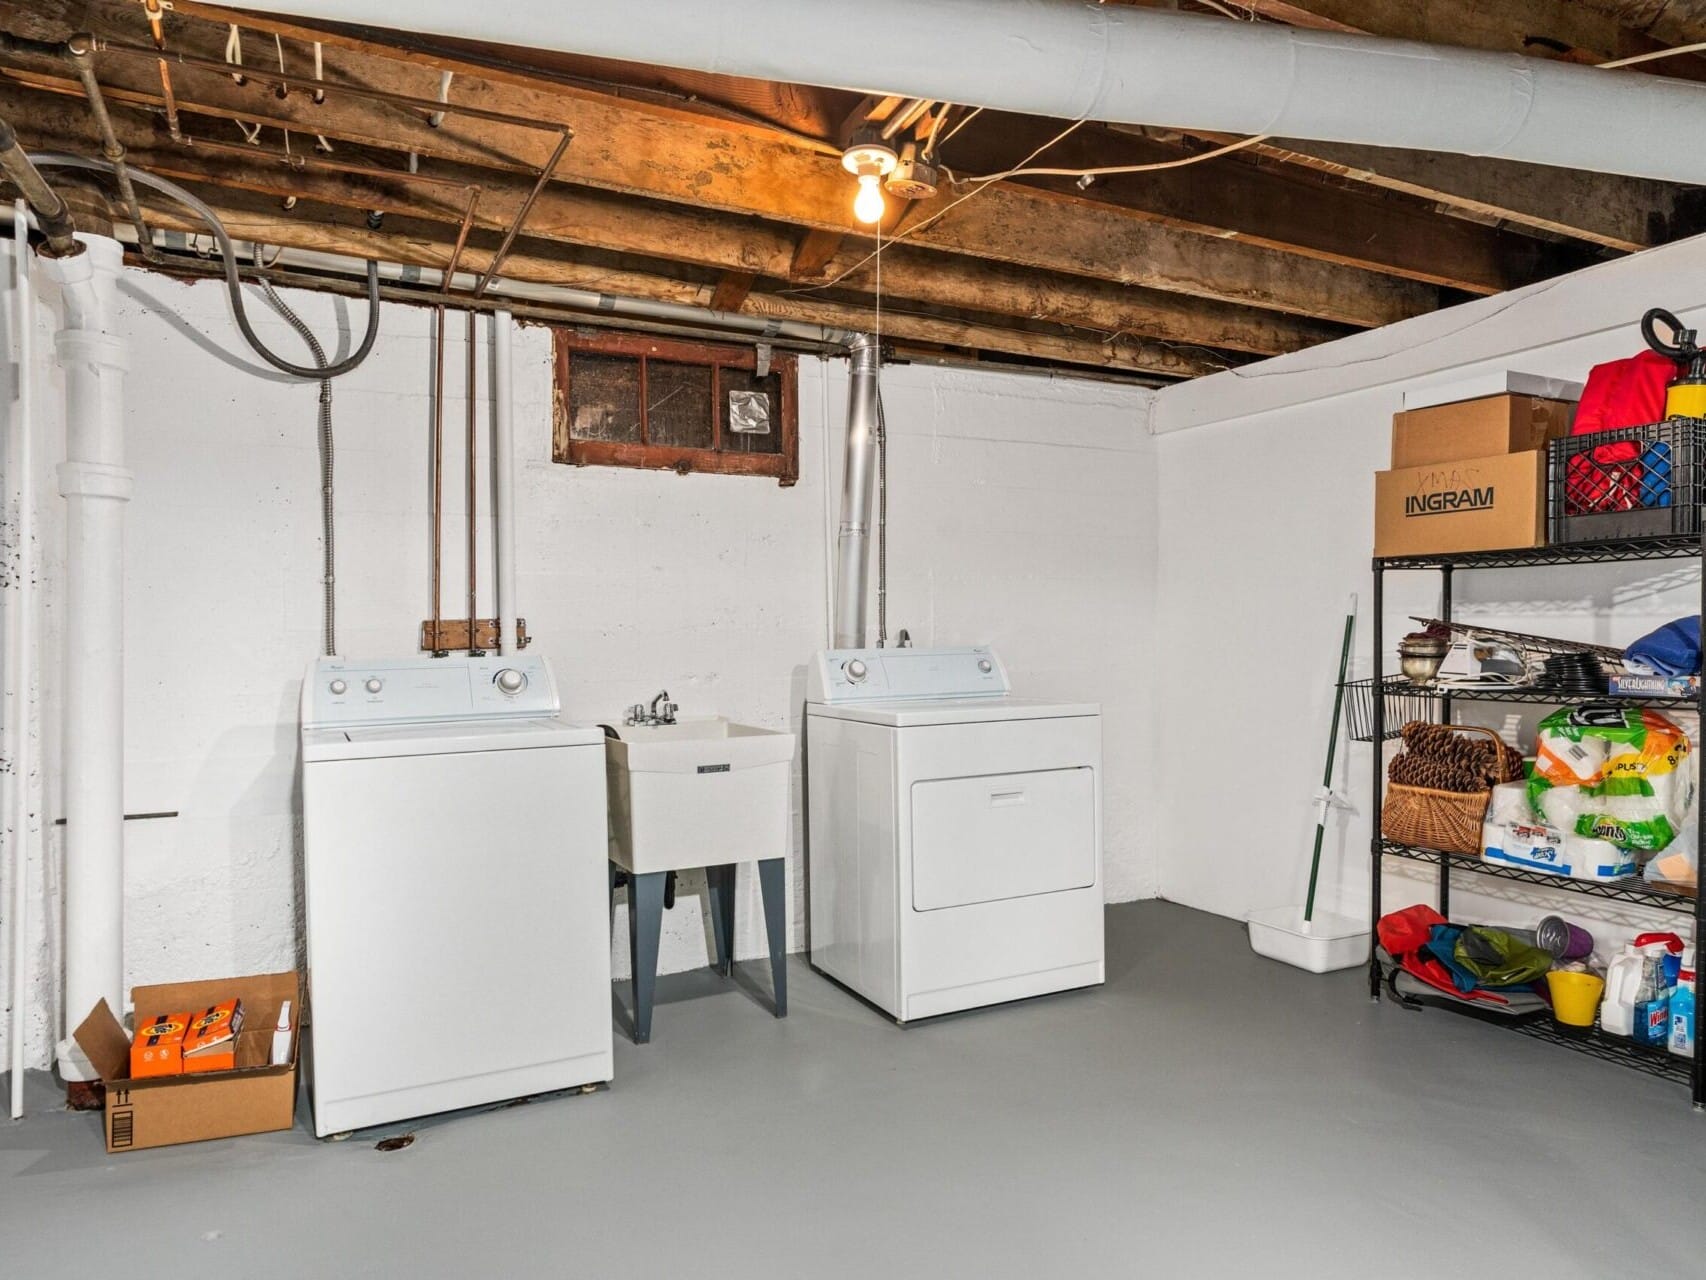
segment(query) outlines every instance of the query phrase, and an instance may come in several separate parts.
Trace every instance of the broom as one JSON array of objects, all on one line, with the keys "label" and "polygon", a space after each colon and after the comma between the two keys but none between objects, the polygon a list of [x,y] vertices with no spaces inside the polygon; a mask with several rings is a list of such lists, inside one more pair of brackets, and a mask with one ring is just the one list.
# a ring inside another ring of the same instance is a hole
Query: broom
[{"label": "broom", "polygon": [[[1356,597],[1353,593],[1344,622],[1338,677],[1335,687],[1334,707],[1321,789],[1317,795],[1318,812],[1303,920],[1306,927],[1312,920],[1321,857],[1327,820],[1335,797],[1331,788],[1344,696],[1345,683],[1352,640],[1356,609]],[[1377,672],[1373,696],[1384,696]]]}]

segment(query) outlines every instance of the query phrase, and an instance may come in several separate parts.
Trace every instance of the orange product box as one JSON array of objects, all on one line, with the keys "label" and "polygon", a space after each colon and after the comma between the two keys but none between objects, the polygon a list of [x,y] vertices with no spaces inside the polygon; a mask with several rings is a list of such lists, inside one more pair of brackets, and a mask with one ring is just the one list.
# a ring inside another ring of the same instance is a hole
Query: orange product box
[{"label": "orange product box", "polygon": [[183,1070],[188,1073],[235,1069],[237,1038],[243,1024],[243,1007],[240,999],[230,999],[207,1007],[192,1015],[183,1046]]},{"label": "orange product box", "polygon": [[131,1078],[182,1074],[184,1038],[193,1014],[185,1012],[151,1015],[141,1022],[130,1047]]}]

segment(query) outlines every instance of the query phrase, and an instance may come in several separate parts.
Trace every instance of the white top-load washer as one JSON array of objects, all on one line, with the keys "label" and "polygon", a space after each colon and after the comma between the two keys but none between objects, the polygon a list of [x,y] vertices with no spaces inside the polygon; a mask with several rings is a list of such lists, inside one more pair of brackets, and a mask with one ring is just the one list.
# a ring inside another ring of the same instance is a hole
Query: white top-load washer
[{"label": "white top-load washer", "polygon": [[301,695],[306,912],[312,1095],[318,1136],[611,1079],[612,1075],[605,755],[603,730],[560,720],[557,688],[543,656],[456,656],[373,662],[325,658],[309,667]]},{"label": "white top-load washer", "polygon": [[810,953],[812,965],[901,1021],[1101,983],[1104,978],[1100,779],[1101,723],[1097,705],[1014,698],[1002,661],[989,647],[834,650],[819,654],[811,667],[806,707]]}]

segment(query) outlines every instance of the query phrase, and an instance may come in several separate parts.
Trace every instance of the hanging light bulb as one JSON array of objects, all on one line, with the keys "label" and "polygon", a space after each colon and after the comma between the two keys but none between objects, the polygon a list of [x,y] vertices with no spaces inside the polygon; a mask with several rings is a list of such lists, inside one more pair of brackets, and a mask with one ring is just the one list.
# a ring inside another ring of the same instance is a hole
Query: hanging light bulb
[{"label": "hanging light bulb", "polygon": [[853,206],[854,213],[859,221],[869,224],[879,223],[885,213],[885,205],[880,186],[881,179],[894,171],[897,161],[896,152],[872,129],[866,126],[858,132],[844,151],[843,167],[857,177],[859,187]]},{"label": "hanging light bulb", "polygon": [[879,176],[875,173],[866,173],[858,176],[859,189],[853,205],[855,215],[862,223],[873,224],[880,222],[885,212],[885,203],[879,187]]}]

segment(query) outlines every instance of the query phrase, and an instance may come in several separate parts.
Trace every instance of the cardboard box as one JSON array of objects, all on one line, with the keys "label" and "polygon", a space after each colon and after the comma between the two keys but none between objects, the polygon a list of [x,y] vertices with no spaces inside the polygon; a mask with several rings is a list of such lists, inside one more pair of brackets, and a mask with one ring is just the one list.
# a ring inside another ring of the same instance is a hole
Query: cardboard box
[{"label": "cardboard box", "polygon": [[193,1015],[183,1044],[183,1068],[186,1073],[231,1070],[236,1066],[235,1053],[244,1018],[243,1005],[241,999],[231,999],[211,1006]]},{"label": "cardboard box", "polygon": [[1455,553],[1544,546],[1546,456],[1543,450],[1392,470],[1376,474],[1375,554],[1380,557]]},{"label": "cardboard box", "polygon": [[1584,383],[1509,370],[1493,370],[1465,375],[1452,374],[1404,389],[1402,400],[1402,409],[1409,410],[1509,394],[1575,402],[1580,399],[1584,389]]},{"label": "cardboard box", "polygon": [[1395,469],[1544,449],[1549,441],[1567,434],[1575,406],[1573,401],[1505,394],[1425,408],[1408,409],[1393,416],[1391,465]]},{"label": "cardboard box", "polygon": [[235,1041],[235,1068],[225,1071],[140,1079],[129,1076],[130,1040],[103,999],[73,1033],[77,1043],[100,1074],[106,1088],[104,1120],[107,1152],[114,1153],[245,1134],[290,1129],[294,1123],[299,1037],[293,1033],[288,1062],[270,1064],[273,1029],[282,1001],[291,1000],[293,1011],[302,1008],[299,977],[293,972],[208,981],[136,987],[132,994],[137,1023],[163,1012],[185,1009],[201,1010],[226,999],[241,999],[246,1020]]},{"label": "cardboard box", "polygon": [[1698,675],[1676,676],[1653,675],[1630,673],[1620,673],[1610,676],[1609,691],[1614,696],[1639,698],[1644,697],[1689,698],[1699,697],[1701,679]]}]

